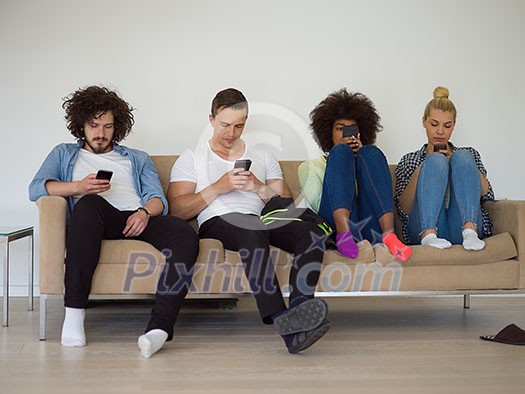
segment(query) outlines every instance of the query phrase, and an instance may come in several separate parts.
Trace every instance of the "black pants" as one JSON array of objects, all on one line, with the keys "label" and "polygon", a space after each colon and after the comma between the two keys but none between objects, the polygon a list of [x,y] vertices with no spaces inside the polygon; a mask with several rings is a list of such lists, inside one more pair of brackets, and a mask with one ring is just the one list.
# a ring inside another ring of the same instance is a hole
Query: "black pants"
[{"label": "black pants", "polygon": [[220,240],[226,249],[239,251],[243,264],[245,272],[255,297],[259,312],[264,323],[268,324],[272,323],[271,315],[286,309],[269,252],[270,244],[295,255],[290,273],[290,301],[300,296],[313,297],[319,277],[324,251],[324,233],[314,224],[310,222],[294,222],[269,226],[263,225],[258,216],[236,213],[231,213],[209,219],[200,226],[199,233],[200,238],[214,238]]},{"label": "black pants", "polygon": [[[87,304],[93,277],[99,259],[102,240],[126,239],[122,233],[128,218],[134,211],[119,211],[99,195],[86,195],[78,201],[71,216],[68,228],[65,279],[65,307],[85,308]],[[146,332],[157,328],[167,331],[169,341],[173,335],[173,326],[190,285],[194,266],[199,251],[199,239],[189,224],[181,219],[169,216],[151,217],[145,230],[137,237],[132,238],[149,243],[166,255],[166,263],[158,283],[154,308]]]}]

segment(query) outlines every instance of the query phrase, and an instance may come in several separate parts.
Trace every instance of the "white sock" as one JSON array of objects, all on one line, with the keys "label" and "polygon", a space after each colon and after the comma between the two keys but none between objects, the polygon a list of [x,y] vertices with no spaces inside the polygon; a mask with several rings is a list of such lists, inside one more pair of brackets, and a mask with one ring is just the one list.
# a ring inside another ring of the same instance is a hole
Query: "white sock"
[{"label": "white sock", "polygon": [[436,234],[434,233],[428,233],[421,241],[421,245],[425,245],[434,247],[440,249],[446,249],[451,247],[453,245],[447,240],[442,238],[438,238]]},{"label": "white sock", "polygon": [[84,327],[85,309],[73,308],[65,307],[65,316],[62,329],[61,342],[62,346],[73,347],[81,347],[86,345],[86,339]]},{"label": "white sock", "polygon": [[484,248],[486,243],[482,240],[478,238],[478,235],[476,231],[472,229],[465,229],[462,233],[463,239],[463,243],[462,243],[465,250],[480,250]]},{"label": "white sock", "polygon": [[166,341],[168,337],[168,333],[163,330],[159,329],[154,329],[139,337],[138,342],[138,346],[140,350],[142,356],[147,359],[149,358],[159,350],[160,350]]}]

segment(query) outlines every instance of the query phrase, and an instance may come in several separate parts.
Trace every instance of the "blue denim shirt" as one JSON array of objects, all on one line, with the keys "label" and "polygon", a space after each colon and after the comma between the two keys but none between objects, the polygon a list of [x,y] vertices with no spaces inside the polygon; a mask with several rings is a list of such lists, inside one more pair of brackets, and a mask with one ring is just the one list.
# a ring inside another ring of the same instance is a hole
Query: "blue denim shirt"
[{"label": "blue denim shirt", "polygon": [[[29,200],[35,201],[42,196],[49,195],[45,186],[47,181],[71,182],[73,170],[79,152],[83,145],[82,140],[75,143],[63,143],[56,146],[48,155],[42,164],[29,186]],[[124,156],[128,156],[131,162],[135,190],[140,198],[143,205],[152,198],[160,198],[164,206],[162,215],[166,215],[168,211],[168,204],[163,191],[157,171],[151,159],[147,153],[142,151],[115,144],[114,151]],[[74,203],[72,197],[68,197],[69,214],[73,211]]]}]

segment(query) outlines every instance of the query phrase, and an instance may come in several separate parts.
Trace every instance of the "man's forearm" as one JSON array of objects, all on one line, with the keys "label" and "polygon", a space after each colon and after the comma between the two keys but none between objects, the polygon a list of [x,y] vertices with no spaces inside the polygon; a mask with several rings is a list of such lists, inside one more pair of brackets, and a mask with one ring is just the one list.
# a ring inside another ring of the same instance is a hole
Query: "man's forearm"
[{"label": "man's forearm", "polygon": [[277,190],[273,188],[268,185],[263,185],[257,192],[257,194],[261,200],[266,201],[270,199],[275,195],[281,195],[281,193]]},{"label": "man's forearm", "polygon": [[210,204],[219,194],[213,184],[198,193],[182,195],[174,198],[170,201],[170,214],[185,220],[189,220],[196,216]]},{"label": "man's forearm", "polygon": [[158,216],[162,214],[164,206],[160,198],[155,197],[147,201],[144,207],[150,215],[151,216]]},{"label": "man's forearm", "polygon": [[55,196],[68,197],[79,194],[79,182],[66,182],[52,181],[48,181],[45,185],[46,190],[50,196]]},{"label": "man's forearm", "polygon": [[286,183],[282,180],[277,180],[267,184],[262,184],[257,192],[259,198],[264,201],[267,201],[277,194],[283,197],[291,197],[291,193],[289,188]]}]

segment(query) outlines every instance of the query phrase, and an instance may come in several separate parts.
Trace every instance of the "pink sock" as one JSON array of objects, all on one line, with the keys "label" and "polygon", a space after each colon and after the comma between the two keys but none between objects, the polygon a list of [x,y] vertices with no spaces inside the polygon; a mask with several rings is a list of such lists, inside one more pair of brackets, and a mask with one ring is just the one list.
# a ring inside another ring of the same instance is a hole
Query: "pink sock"
[{"label": "pink sock", "polygon": [[339,253],[348,257],[354,260],[358,255],[359,249],[352,236],[351,232],[344,232],[336,235],[336,243]]},{"label": "pink sock", "polygon": [[412,249],[408,246],[404,245],[398,238],[395,233],[390,233],[386,235],[383,235],[382,240],[383,238],[383,243],[387,246],[391,254],[401,261],[407,261],[409,257],[410,257],[412,253]]}]

